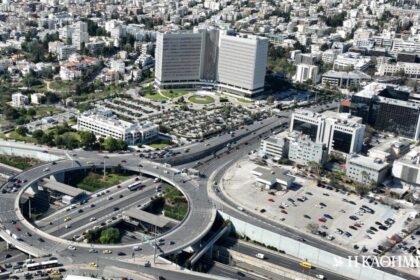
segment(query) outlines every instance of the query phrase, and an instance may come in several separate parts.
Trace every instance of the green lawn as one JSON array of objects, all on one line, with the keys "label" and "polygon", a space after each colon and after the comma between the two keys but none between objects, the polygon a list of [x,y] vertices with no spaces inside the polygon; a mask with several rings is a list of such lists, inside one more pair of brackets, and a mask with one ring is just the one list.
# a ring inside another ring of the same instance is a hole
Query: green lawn
[{"label": "green lawn", "polygon": [[215,102],[215,99],[213,97],[202,95],[194,95],[188,98],[188,99],[191,103],[200,104],[210,104]]},{"label": "green lawn", "polygon": [[159,139],[149,144],[146,144],[149,146],[156,149],[163,149],[168,147],[172,144],[170,140],[166,139]]},{"label": "green lawn", "polygon": [[108,173],[104,179],[102,174],[99,173],[100,171],[97,172],[89,172],[89,174],[76,182],[75,187],[82,189],[87,191],[94,192],[98,190],[108,188],[114,185],[116,185],[128,179],[129,179],[130,176],[124,175],[122,174]]},{"label": "green lawn", "polygon": [[59,113],[63,112],[64,111],[60,109],[53,106],[39,106],[41,107],[36,107],[36,116],[39,117],[43,117],[48,116]]},{"label": "green lawn", "polygon": [[166,91],[162,92],[162,96],[163,95],[166,97],[171,99],[180,97],[189,93],[190,93],[189,91],[179,90],[175,91]]},{"label": "green lawn", "polygon": [[2,163],[19,169],[23,170],[31,167],[40,163],[42,162],[40,161],[35,159],[23,157],[0,155],[0,163]]},{"label": "green lawn", "polygon": [[183,195],[177,188],[173,187],[169,187],[165,190],[165,194],[164,196],[165,200],[165,204],[163,209],[164,211],[164,215],[166,216],[180,221],[181,220],[185,217],[188,211],[188,205],[187,201]]},{"label": "green lawn", "polygon": [[155,94],[146,94],[144,97],[153,101],[159,101],[157,102],[164,101],[168,100],[169,99],[156,92]]},{"label": "green lawn", "polygon": [[29,136],[23,136],[19,134],[15,131],[13,131],[11,132],[5,136],[5,138],[12,139],[18,141],[22,141],[32,143],[36,143],[36,140],[33,138]]},{"label": "green lawn", "polygon": [[243,98],[237,98],[238,101],[244,103],[251,104],[254,102]]}]

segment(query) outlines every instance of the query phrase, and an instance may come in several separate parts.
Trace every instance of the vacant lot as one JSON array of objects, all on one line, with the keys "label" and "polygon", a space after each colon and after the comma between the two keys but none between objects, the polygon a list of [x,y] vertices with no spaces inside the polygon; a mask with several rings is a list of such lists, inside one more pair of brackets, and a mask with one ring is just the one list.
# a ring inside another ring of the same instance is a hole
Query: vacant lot
[{"label": "vacant lot", "polygon": [[31,167],[40,163],[42,162],[40,161],[32,158],[20,157],[14,156],[0,155],[0,163],[2,163],[19,169],[23,170]]}]

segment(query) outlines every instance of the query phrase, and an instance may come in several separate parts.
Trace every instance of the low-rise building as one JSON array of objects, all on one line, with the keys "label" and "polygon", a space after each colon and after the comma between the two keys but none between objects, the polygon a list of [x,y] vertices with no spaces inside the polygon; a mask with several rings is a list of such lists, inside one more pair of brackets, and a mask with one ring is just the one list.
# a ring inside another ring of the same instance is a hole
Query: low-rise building
[{"label": "low-rise building", "polygon": [[420,64],[418,63],[399,62],[395,63],[381,63],[378,67],[377,73],[376,74],[380,76],[384,76],[403,75],[404,77],[413,78],[417,79],[420,78]]},{"label": "low-rise building", "polygon": [[281,168],[275,167],[269,168],[257,167],[251,172],[255,177],[257,182],[266,189],[276,188],[274,187],[280,186],[280,188],[286,188],[286,189],[291,187],[293,183],[295,178],[289,175],[287,175],[288,171]]},{"label": "low-rise building", "polygon": [[79,130],[91,131],[96,135],[103,138],[110,137],[123,140],[131,145],[148,142],[159,135],[159,126],[148,121],[141,123],[131,123],[123,120],[119,120],[113,113],[111,110],[101,109],[94,109],[83,113],[78,117],[77,126]]},{"label": "low-rise building", "polygon": [[290,141],[289,148],[288,159],[300,165],[308,165],[309,162],[326,163],[328,156],[328,150],[326,144],[318,142],[314,142],[306,135],[301,135],[303,136],[295,139],[297,140]]},{"label": "low-rise building", "polygon": [[392,175],[396,178],[400,179],[406,183],[420,187],[420,148],[416,146],[413,150],[408,153],[403,157],[394,161],[392,171]]},{"label": "low-rise building", "polygon": [[340,88],[342,89],[346,89],[352,86],[358,87],[359,86],[361,82],[371,80],[370,76],[364,73],[359,71],[343,72],[331,70],[324,74],[323,73],[321,82],[323,86],[329,85],[330,86]]},{"label": "low-rise building", "polygon": [[287,156],[288,150],[288,140],[284,138],[276,136],[273,136],[268,138],[261,141],[260,150],[260,155],[263,156],[269,156],[273,158],[275,160],[279,160]]},{"label": "low-rise building", "polygon": [[365,184],[369,184],[374,181],[376,185],[380,184],[388,177],[390,168],[390,164],[380,159],[368,157],[360,155],[351,155],[347,160],[346,176],[350,179],[357,182]]},{"label": "low-rise building", "polygon": [[45,99],[45,94],[39,93],[34,93],[32,94],[31,95],[31,104],[42,104]]}]

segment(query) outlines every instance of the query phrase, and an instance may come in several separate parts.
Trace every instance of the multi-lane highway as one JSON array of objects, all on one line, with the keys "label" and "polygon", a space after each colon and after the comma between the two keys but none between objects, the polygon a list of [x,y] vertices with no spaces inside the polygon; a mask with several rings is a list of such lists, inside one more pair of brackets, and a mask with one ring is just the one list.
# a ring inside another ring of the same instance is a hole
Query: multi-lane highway
[{"label": "multi-lane highway", "polygon": [[[287,124],[289,113],[282,113],[277,116],[271,117],[235,131],[234,136],[227,134],[177,149],[180,153],[168,161],[183,163],[176,169],[140,159],[134,154],[110,154],[106,162],[106,166],[115,166],[124,161],[124,168],[158,177],[179,188],[184,194],[189,202],[189,213],[181,224],[162,236],[167,240],[174,240],[175,244],[166,244],[161,247],[163,253],[178,252],[199,240],[209,229],[215,216],[214,206],[223,208],[224,212],[265,229],[297,239],[304,237],[310,245],[330,252],[340,256],[348,256],[347,251],[315,238],[255,214],[236,211],[236,204],[219,192],[207,187],[212,186],[214,182],[220,182],[225,170],[239,159],[247,155],[249,151],[257,149],[261,138],[267,136]],[[112,190],[114,198],[112,202],[94,197],[85,207],[85,212],[62,210],[46,219],[35,227],[27,221],[23,220],[18,208],[18,200],[24,189],[41,178],[68,170],[88,168],[92,163],[100,167],[105,159],[103,154],[81,150],[68,152],[56,149],[49,149],[48,154],[67,158],[58,162],[54,165],[46,164],[32,168],[21,173],[16,177],[22,181],[27,181],[20,192],[1,194],[0,215],[0,222],[3,230],[1,236],[17,245],[19,249],[35,254],[51,253],[75,263],[85,263],[93,258],[88,252],[92,245],[67,241],[61,238],[76,235],[100,222],[97,217],[108,217],[120,214],[120,210],[114,212],[113,208],[123,205],[130,206],[140,203],[154,191],[152,187],[141,192],[128,194],[123,190]],[[121,251],[130,258],[134,257],[132,250],[133,243],[120,245],[93,245],[97,248]],[[183,167],[198,167],[205,178],[194,180],[178,173]],[[103,263],[114,263],[116,259],[122,259],[114,254],[94,256]],[[140,243],[142,250],[137,256],[152,256],[154,251],[150,244]],[[292,269],[299,269],[292,265],[274,255],[269,258]],[[22,240],[17,241],[4,231],[7,229],[15,234],[19,234]],[[67,223],[69,228],[65,228],[63,220],[67,215],[71,218]],[[246,254],[255,254],[251,249],[247,248],[241,251]],[[328,274],[330,279],[339,279],[326,271],[322,274]],[[325,109],[314,105],[313,110]],[[69,245],[75,246],[75,250],[68,250]],[[232,148],[227,148],[226,143],[232,143]],[[35,147],[39,152],[45,148]],[[26,145],[18,144],[30,150]],[[97,221],[90,221],[94,216]],[[209,197],[206,189],[210,189]],[[407,279],[415,279],[407,275]],[[332,104],[332,108],[338,104]],[[95,206],[91,207],[92,202]]]}]

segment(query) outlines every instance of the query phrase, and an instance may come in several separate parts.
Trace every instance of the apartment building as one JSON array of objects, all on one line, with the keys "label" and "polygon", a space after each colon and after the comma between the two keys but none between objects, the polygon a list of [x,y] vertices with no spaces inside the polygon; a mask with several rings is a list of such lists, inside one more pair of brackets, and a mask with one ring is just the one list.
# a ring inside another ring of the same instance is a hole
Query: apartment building
[{"label": "apartment building", "polygon": [[14,93],[16,94],[12,94],[12,97],[11,106],[17,108],[23,107],[28,104],[29,99],[28,98],[27,96],[20,93]]},{"label": "apartment building", "polygon": [[378,67],[377,73],[376,74],[380,76],[392,76],[397,74],[401,74],[409,78],[413,78],[417,79],[420,78],[420,64],[416,63],[400,62],[396,62],[398,63],[381,63]]},{"label": "apartment building", "polygon": [[319,67],[315,65],[303,64],[298,64],[296,73],[293,79],[296,82],[302,83],[309,80],[313,82],[314,84],[318,82],[319,78],[319,73],[318,75]]},{"label": "apartment building", "polygon": [[89,36],[87,28],[87,23],[85,22],[80,21],[73,24],[73,31],[71,36],[72,40],[72,45],[78,50],[80,50],[83,43],[86,44],[89,40]]},{"label": "apartment building", "polygon": [[78,117],[77,124],[77,130],[90,131],[99,137],[105,138],[110,137],[123,140],[130,145],[147,142],[158,136],[159,131],[159,127],[151,122],[133,123],[118,119],[116,115],[113,114],[111,110],[101,109],[94,109],[83,113]]}]

